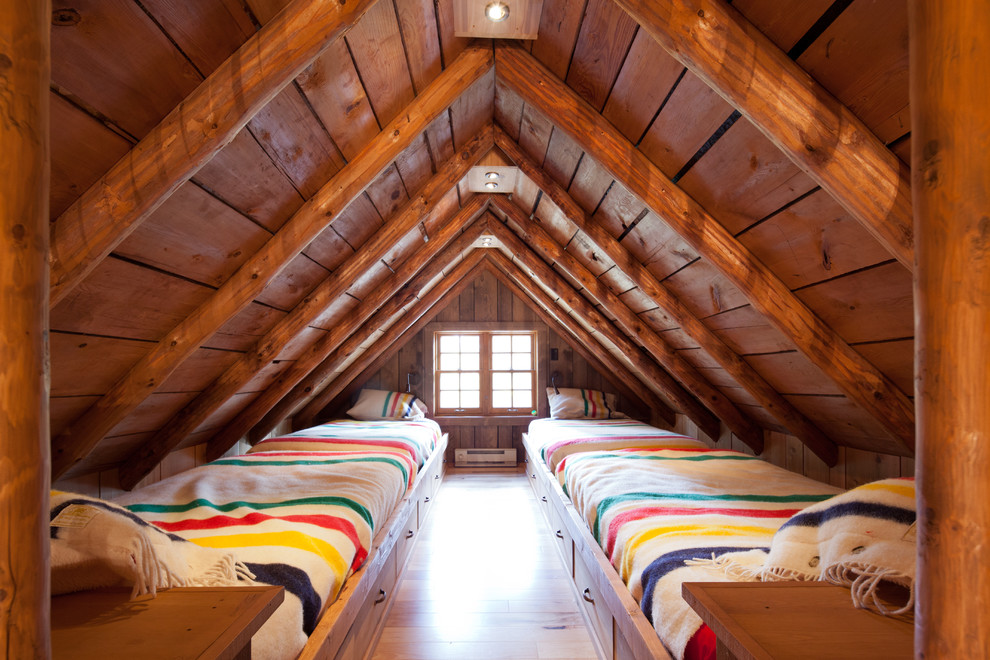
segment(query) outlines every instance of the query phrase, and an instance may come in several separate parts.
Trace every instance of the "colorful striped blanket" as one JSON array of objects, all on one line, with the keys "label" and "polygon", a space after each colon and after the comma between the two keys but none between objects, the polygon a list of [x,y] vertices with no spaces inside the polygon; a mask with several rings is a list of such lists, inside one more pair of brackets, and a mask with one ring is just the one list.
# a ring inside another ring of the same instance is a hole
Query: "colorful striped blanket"
[{"label": "colorful striped blanket", "polygon": [[299,653],[324,607],[336,597],[349,574],[361,566],[369,552],[375,532],[384,524],[416,476],[417,464],[406,452],[270,451],[218,460],[118,498],[114,502],[167,532],[202,547],[227,550],[253,574],[257,583],[281,585],[286,589],[285,601],[252,641],[253,658],[293,658]]},{"label": "colorful striped blanket", "polygon": [[248,452],[269,451],[324,451],[328,450],[343,451],[405,451],[411,456],[418,467],[422,466],[440,440],[442,432],[438,424],[429,418],[415,421],[371,421],[337,420],[286,435],[261,441]]},{"label": "colorful striped blanket", "polygon": [[528,430],[529,439],[540,449],[541,456],[552,472],[565,457],[576,452],[634,447],[649,448],[706,448],[705,444],[698,440],[654,427],[632,419],[597,419],[593,420],[563,419],[540,419],[531,421]]},{"label": "colorful striped blanket", "polygon": [[673,657],[682,658],[687,644],[703,623],[681,597],[681,583],[688,581],[730,581],[726,573],[693,564],[694,559],[707,559],[742,550],[768,549],[776,530],[798,511],[832,496],[839,490],[738,452],[704,449],[626,449],[572,454],[560,460],[556,472],[570,498]]}]

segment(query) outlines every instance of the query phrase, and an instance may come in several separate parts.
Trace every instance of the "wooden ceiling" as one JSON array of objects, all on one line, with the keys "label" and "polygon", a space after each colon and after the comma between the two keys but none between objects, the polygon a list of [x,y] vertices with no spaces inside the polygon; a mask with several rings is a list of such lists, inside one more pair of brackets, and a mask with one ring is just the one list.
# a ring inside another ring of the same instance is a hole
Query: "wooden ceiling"
[{"label": "wooden ceiling", "polygon": [[[295,0],[199,0],[187,4],[157,0],[55,1],[52,32],[52,194],[51,423],[55,477],[120,466],[123,485],[135,484],[172,449],[205,442],[219,454],[243,435],[299,410],[318,392],[340,392],[360,370],[351,367],[400,336],[476,267],[494,268],[585,342],[635,375],[658,399],[713,432],[722,423],[756,449],[765,429],[789,431],[830,464],[839,445],[910,456],[913,451],[913,323],[906,7],[872,0],[720,0],[657,3],[629,0],[544,0],[538,40],[522,42],[471,41],[454,35],[452,0]],[[495,148],[524,173],[510,196],[474,195],[463,182],[467,170]],[[474,246],[484,229],[498,237],[502,257]]]}]

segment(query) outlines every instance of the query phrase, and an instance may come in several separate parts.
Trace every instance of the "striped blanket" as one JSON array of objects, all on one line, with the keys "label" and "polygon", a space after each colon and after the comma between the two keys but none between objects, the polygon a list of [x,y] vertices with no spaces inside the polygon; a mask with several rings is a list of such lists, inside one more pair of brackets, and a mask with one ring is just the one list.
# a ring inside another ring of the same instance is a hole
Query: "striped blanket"
[{"label": "striped blanket", "polygon": [[429,419],[413,421],[371,421],[337,420],[286,435],[261,441],[248,452],[297,450],[302,451],[405,451],[412,457],[417,466],[421,467],[439,441],[442,433],[438,423]]},{"label": "striped blanket", "polygon": [[698,440],[654,427],[632,419],[540,419],[531,421],[528,430],[529,439],[540,449],[541,456],[552,472],[565,457],[576,452],[615,449],[630,447],[651,448],[706,448],[705,444]]},{"label": "striped blanket", "polygon": [[361,566],[368,554],[375,532],[385,523],[415,477],[417,465],[407,452],[269,451],[215,461],[118,498],[115,502],[166,532],[205,548],[226,549],[254,575],[256,582],[285,586],[285,601],[252,640],[253,658],[291,658],[299,653],[325,605],[335,599],[348,575]]},{"label": "striped blanket", "polygon": [[565,456],[556,467],[557,474],[572,501],[669,651],[677,658],[683,658],[686,646],[703,623],[680,596],[682,581],[729,581],[725,573],[694,565],[693,560],[717,557],[727,553],[758,549],[766,552],[777,528],[802,509],[833,496],[838,490],[739,452],[706,449],[625,449],[609,451],[593,451]]}]

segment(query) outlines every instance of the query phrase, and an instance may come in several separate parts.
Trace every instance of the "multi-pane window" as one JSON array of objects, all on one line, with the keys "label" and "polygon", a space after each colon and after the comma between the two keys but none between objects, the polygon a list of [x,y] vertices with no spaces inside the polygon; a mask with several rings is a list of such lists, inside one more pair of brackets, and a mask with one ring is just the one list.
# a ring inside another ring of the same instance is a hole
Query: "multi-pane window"
[{"label": "multi-pane window", "polygon": [[485,414],[489,413],[530,414],[535,405],[536,365],[536,333],[532,331],[438,331],[434,334],[435,396],[437,413]]}]

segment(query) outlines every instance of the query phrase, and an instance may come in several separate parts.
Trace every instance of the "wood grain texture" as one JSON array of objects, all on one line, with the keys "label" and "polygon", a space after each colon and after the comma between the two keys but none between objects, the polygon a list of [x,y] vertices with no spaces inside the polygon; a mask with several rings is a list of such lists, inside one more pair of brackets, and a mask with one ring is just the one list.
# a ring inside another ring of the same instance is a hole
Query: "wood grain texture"
[{"label": "wood grain texture", "polygon": [[558,298],[558,302],[563,301],[596,332],[600,334],[619,349],[626,360],[636,369],[642,372],[651,384],[658,388],[683,412],[711,435],[718,436],[720,425],[718,418],[681,386],[679,382],[649,357],[638,345],[622,332],[591,302],[579,294],[565,278],[540,258],[527,243],[506,226],[499,223],[491,223],[494,235],[504,249],[529,272],[547,288],[553,291]]},{"label": "wood grain texture", "polygon": [[[473,82],[492,67],[491,50],[470,49],[454,63],[384,130],[352,161],[303,206],[284,226],[204,303],[176,327],[141,361],[75,423],[53,442],[53,472],[57,477],[88,452],[114,426],[160,385],[164,378],[226,322],[259,295],[266,285],[296,256],[416,138],[420,132]],[[467,159],[474,152],[468,147],[460,156]],[[474,150],[480,149],[477,143],[471,143]]]},{"label": "wood grain texture", "polygon": [[[497,268],[496,275],[520,299],[530,299],[538,316],[562,337],[568,338],[567,343],[570,348],[577,352],[607,380],[622,393],[644,399],[651,411],[673,426],[676,421],[674,411],[661,399],[650,390],[629,391],[639,378],[608,351],[596,352],[592,349],[597,343],[592,334],[571,317],[557,310],[556,301],[548,294],[533,283],[531,279],[524,275],[518,265],[514,263],[500,251],[493,251],[488,257]],[[561,382],[581,386],[587,381],[578,382],[580,378],[563,376]]]},{"label": "wood grain texture", "polygon": [[591,241],[601,251],[679,326],[756,398],[758,402],[815,451],[828,465],[834,465],[837,457],[835,443],[795,409],[713,331],[688,310],[642,263],[630,254],[602,225],[589,218],[559,184],[523,153],[504,131],[496,129],[495,137],[497,146],[531,179],[538,183],[542,190]]},{"label": "wood grain texture", "polygon": [[0,301],[0,398],[5,412],[0,417],[0,581],[0,645],[7,657],[48,658],[51,652],[49,633],[49,412],[48,408],[49,370],[47,341],[48,319],[48,230],[49,94],[50,70],[49,37],[51,10],[49,2],[0,4],[0,154]]},{"label": "wood grain texture", "polygon": [[987,259],[990,230],[990,162],[990,77],[984,64],[990,57],[990,14],[983,3],[973,0],[934,4],[913,0],[909,5],[911,26],[912,172],[918,243],[915,287],[917,336],[915,386],[918,409],[918,572],[915,638],[917,653],[922,657],[990,656],[990,610],[984,605],[990,598],[990,573],[972,567],[973,549],[990,547],[990,374],[986,368],[990,355],[990,264]]},{"label": "wood grain texture", "polygon": [[248,41],[176,107],[129,152],[61,215],[52,230],[51,305],[56,304],[158,205],[236,135],[243,126],[330,43],[341,35],[374,3],[369,0],[359,0],[344,4],[299,0]]},{"label": "wood grain texture", "polygon": [[[458,254],[480,236],[481,225],[467,229],[471,223],[483,210],[485,203],[483,196],[476,196],[429,241],[407,259],[339,324],[316,342],[310,345],[288,370],[280,375],[276,382],[242,410],[238,416],[210,441],[210,456],[216,451],[220,453],[250,431],[251,438],[256,440],[261,438],[277,425],[300,400],[289,395],[300,382],[305,379],[362,324],[400,292],[419,272],[430,273],[425,278],[424,285],[439,272],[439,265],[433,270],[432,263],[449,244]],[[414,293],[415,285],[410,285],[410,295]]]},{"label": "wood grain texture", "polygon": [[[188,406],[183,409],[158,431],[151,442],[143,444],[121,468],[121,483],[126,488],[133,486],[150,470],[226,401],[248,383],[254,375],[277,359],[288,343],[313,322],[367,270],[382,259],[394,243],[414,229],[452,185],[488,150],[490,135],[485,134],[472,141],[442,168],[426,187],[347,261],[313,291],[259,340],[257,344],[224,372]],[[219,454],[239,439],[235,437]]]},{"label": "wood grain texture", "polygon": [[[435,307],[460,294],[464,287],[470,283],[470,276],[478,267],[484,255],[476,249],[448,270],[435,286],[418,296],[418,300],[408,307],[359,357],[315,394],[293,419],[292,428],[296,430],[313,425],[319,412],[345,389],[353,383],[359,374],[377,364],[381,364],[403,345],[402,337],[413,334],[430,319],[426,314]],[[346,343],[327,359],[336,365],[332,367],[328,364],[326,370],[332,373],[357,346],[351,347]],[[373,316],[360,332],[368,338],[390,319]]]},{"label": "wood grain texture", "polygon": [[757,452],[762,451],[762,430],[747,417],[653,330],[648,326],[603,283],[568,250],[566,250],[542,229],[539,218],[530,219],[512,202],[503,196],[494,196],[493,203],[509,217],[509,224],[522,240],[545,259],[555,265],[581,285],[588,296],[616,318],[616,325],[631,338],[642,344],[649,354],[668,371],[687,390]]},{"label": "wood grain texture", "polygon": [[499,47],[496,52],[500,80],[527,100],[554,117],[557,126],[568,133],[595,159],[673,228],[707,260],[733,282],[774,325],[792,339],[799,348],[854,401],[879,421],[910,453],[914,446],[914,413],[912,403],[888,378],[867,362],[828,326],[794,296],[781,281],[735,239],[706,211],[681,191],[596,112],[525,52],[517,48]]},{"label": "wood grain texture", "polygon": [[[913,268],[913,227],[909,171],[853,112],[839,102],[731,6],[721,0],[701,0],[663,5],[639,0],[617,0],[619,4],[672,55],[721,94],[823,188],[831,194],[906,267]],[[872,191],[863,191],[862,181],[873,182]]]}]

